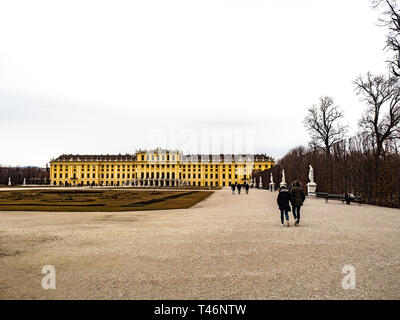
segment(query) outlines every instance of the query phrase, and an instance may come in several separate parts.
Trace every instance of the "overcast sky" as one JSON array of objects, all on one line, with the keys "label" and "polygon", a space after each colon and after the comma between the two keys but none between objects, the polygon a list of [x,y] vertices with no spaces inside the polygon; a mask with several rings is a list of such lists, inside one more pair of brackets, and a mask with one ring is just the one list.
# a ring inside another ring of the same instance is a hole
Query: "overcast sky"
[{"label": "overcast sky", "polygon": [[308,139],[302,122],[308,107],[317,102],[320,95],[330,95],[345,110],[346,120],[354,133],[364,106],[355,94],[352,82],[359,75],[369,71],[379,73],[386,72],[386,55],[384,51],[386,29],[377,26],[378,12],[371,9],[367,0],[290,0],[284,1],[262,0],[229,0],[63,1],[35,1],[0,1],[0,165],[31,165],[44,166],[52,158],[64,153],[96,154],[131,153],[140,148],[164,147],[181,149],[185,153],[258,152],[281,158],[291,147],[307,143]]}]

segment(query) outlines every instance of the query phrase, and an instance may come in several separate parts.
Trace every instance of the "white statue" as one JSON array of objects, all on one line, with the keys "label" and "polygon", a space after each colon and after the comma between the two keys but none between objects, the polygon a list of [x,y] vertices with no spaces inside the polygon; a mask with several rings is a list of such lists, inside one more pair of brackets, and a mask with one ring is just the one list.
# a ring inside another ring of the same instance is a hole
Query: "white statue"
[{"label": "white statue", "polygon": [[26,185],[26,178],[24,178],[23,183],[23,185]]},{"label": "white statue", "polygon": [[314,180],[314,171],[312,166],[310,164],[309,166],[309,178],[310,182],[307,184],[308,190],[308,196],[311,197],[316,197],[316,191],[317,185]]},{"label": "white statue", "polygon": [[273,180],[273,176],[271,171],[270,176],[270,183],[273,184],[274,183]]},{"label": "white statue", "polygon": [[9,177],[8,181],[8,185],[11,186],[12,182],[11,184],[11,178]]},{"label": "white statue", "polygon": [[261,185],[262,183],[262,179],[261,174],[259,178],[260,180],[259,184]]},{"label": "white statue", "polygon": [[311,183],[314,183],[314,171],[312,166],[310,164],[309,167],[309,179]]},{"label": "white statue", "polygon": [[282,183],[285,184],[286,184],[285,175],[285,170],[282,170]]}]

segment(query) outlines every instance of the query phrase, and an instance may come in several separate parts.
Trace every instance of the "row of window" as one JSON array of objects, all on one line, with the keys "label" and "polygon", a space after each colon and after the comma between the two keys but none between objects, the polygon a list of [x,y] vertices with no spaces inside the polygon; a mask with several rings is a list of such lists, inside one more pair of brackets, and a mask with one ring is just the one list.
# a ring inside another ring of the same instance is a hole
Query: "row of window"
[{"label": "row of window", "polygon": [[[151,173],[147,172],[146,174],[142,172],[140,176],[141,179],[146,179],[150,178],[154,179],[175,179],[175,173],[170,174],[169,172],[165,173],[164,172],[160,173]],[[196,174],[183,174],[179,173],[179,179],[196,179]],[[125,175],[126,174],[119,174],[119,173],[115,175],[117,179],[123,178],[121,179],[129,178],[135,178],[135,174],[130,175],[129,173]],[[203,179],[218,179],[219,175],[215,173],[215,178],[213,174],[205,174]],[[110,174],[106,173],[106,174],[102,173],[101,176],[102,179],[106,178],[106,179],[110,178],[113,179],[114,175],[113,173]],[[88,179],[95,179],[97,175],[93,173],[92,176],[87,172],[86,177]],[[59,179],[66,178],[68,179],[68,173],[63,174],[59,173]],[[77,179],[77,175],[74,173],[72,176],[73,179]],[[84,179],[86,175],[82,173],[80,178]],[[197,174],[197,179],[201,179],[201,174]],[[222,174],[222,179],[226,179],[226,174]],[[57,180],[57,175],[55,172],[53,176]],[[232,174],[229,174],[228,177],[230,179],[232,178]],[[234,176],[236,180],[239,175],[235,174]],[[246,175],[244,175],[243,178],[246,179]]]},{"label": "row of window", "polygon": [[[209,165],[182,165],[176,166],[181,169],[185,169],[190,170],[191,166],[193,170],[200,170],[202,166],[207,169],[208,167],[217,169],[221,167],[220,165]],[[176,167],[173,163],[172,165],[168,164],[147,165],[141,164],[140,168],[163,168],[170,168],[170,167],[174,168]],[[82,170],[90,170],[94,171],[99,167],[87,165],[86,168],[83,164],[81,167]],[[64,165],[53,165],[54,170],[60,169],[58,170],[63,170],[63,168],[68,171],[68,165],[62,166]],[[115,165],[101,165],[102,170],[111,168],[113,170]],[[233,167],[238,168],[237,164],[233,165],[225,165],[221,165],[224,170],[226,167],[231,168]],[[126,167],[127,170],[132,170],[138,167],[135,165],[127,166]],[[70,168],[76,169],[78,167],[75,165],[69,165]],[[118,171],[121,169],[120,165],[115,167]],[[239,166],[244,167],[251,167],[248,165],[239,165]],[[125,165],[122,165],[122,170],[125,171]],[[257,166],[253,164],[253,168],[254,170]],[[262,168],[262,165],[258,165],[258,168]]]},{"label": "row of window", "polygon": [[[72,183],[60,181],[59,182],[53,181],[53,185],[65,186],[72,185],[103,186],[117,186],[130,185],[129,181],[108,181],[97,183],[93,181],[82,181],[78,183],[75,181],[70,182]],[[188,185],[197,186],[208,186],[212,187],[214,186],[218,187],[219,186],[219,182],[208,181],[200,182],[201,181],[195,182],[189,182],[191,181],[187,182]],[[221,185],[222,186],[232,185],[231,184],[231,182],[227,182],[223,181]],[[158,186],[157,183],[147,184],[147,182],[146,181],[145,186]],[[166,186],[172,186],[172,181],[170,185],[168,180]]]}]

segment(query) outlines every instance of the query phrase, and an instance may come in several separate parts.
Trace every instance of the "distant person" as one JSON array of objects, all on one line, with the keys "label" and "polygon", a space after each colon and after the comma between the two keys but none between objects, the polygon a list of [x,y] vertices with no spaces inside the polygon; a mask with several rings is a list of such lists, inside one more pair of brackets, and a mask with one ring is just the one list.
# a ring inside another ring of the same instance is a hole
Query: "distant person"
[{"label": "distant person", "polygon": [[350,201],[348,192],[345,192],[344,197],[345,201],[347,205],[350,205]]},{"label": "distant person", "polygon": [[304,202],[305,198],[305,193],[299,180],[295,180],[289,192],[290,193],[293,212],[294,219],[295,219],[294,225],[298,226],[300,222],[300,209]]},{"label": "distant person", "polygon": [[284,215],[286,219],[286,224],[288,228],[290,226],[289,221],[289,217],[288,213],[290,210],[290,203],[289,203],[291,198],[290,194],[288,190],[285,186],[283,186],[279,189],[279,193],[277,199],[277,204],[278,204],[281,216],[281,225],[284,226]]},{"label": "distant person", "polygon": [[245,183],[244,187],[245,187],[246,194],[250,193],[249,192],[250,187],[248,183]]},{"label": "distant person", "polygon": [[349,192],[346,192],[345,195],[345,200],[347,205],[350,205],[352,200],[356,199],[355,198],[353,194]]},{"label": "distant person", "polygon": [[236,186],[235,184],[231,184],[232,194],[236,193],[235,192]]},{"label": "distant person", "polygon": [[240,196],[242,185],[241,184],[237,184],[238,195],[239,194]]}]

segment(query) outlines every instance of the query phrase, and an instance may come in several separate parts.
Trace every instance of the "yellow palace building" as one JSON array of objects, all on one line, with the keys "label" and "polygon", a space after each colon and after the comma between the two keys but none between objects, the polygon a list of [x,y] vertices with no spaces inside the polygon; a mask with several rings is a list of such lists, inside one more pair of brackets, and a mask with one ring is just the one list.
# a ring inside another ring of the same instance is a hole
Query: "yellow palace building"
[{"label": "yellow palace building", "polygon": [[154,150],[138,150],[135,154],[115,155],[62,155],[50,161],[50,177],[52,185],[63,186],[69,185],[74,186],[150,186],[157,187],[180,186],[184,185],[212,187],[217,186],[227,186],[237,183],[251,182],[254,174],[267,169],[274,165],[274,160],[264,154],[254,155],[183,155],[180,151],[158,149]]}]

